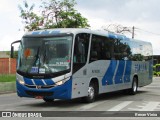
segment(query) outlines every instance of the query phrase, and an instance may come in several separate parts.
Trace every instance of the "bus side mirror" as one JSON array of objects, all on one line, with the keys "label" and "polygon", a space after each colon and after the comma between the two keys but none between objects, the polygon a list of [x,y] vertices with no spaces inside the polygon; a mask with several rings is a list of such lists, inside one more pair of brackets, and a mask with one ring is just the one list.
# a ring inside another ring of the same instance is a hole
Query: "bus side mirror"
[{"label": "bus side mirror", "polygon": [[18,43],[22,42],[20,41],[22,40],[18,40],[11,43],[11,52],[10,57],[13,58],[14,56],[14,48],[13,44]]},{"label": "bus side mirror", "polygon": [[11,46],[11,52],[10,57],[13,58],[14,56],[14,46]]}]

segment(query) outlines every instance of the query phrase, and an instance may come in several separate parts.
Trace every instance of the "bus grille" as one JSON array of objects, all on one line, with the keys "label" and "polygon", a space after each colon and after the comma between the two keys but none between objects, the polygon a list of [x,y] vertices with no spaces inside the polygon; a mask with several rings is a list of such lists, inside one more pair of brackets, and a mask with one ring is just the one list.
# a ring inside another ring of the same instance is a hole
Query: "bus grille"
[{"label": "bus grille", "polygon": [[[44,85],[46,86],[41,86],[41,89],[45,89],[55,87],[54,85]],[[28,84],[24,85],[29,88],[36,88],[36,85],[26,85]]]},{"label": "bus grille", "polygon": [[52,96],[53,94],[53,92],[37,92],[29,91],[25,91],[28,95],[33,96]]}]

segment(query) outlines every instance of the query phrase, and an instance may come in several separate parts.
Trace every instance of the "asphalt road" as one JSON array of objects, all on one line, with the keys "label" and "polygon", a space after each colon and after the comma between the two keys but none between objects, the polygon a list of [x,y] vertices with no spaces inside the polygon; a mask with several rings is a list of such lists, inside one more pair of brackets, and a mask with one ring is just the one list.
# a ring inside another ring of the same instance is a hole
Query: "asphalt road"
[{"label": "asphalt road", "polygon": [[[79,99],[73,100],[69,100],[65,101],[61,100],[57,100],[54,102],[49,104],[44,102],[40,99],[23,98],[19,98],[16,94],[17,93],[5,94],[1,94],[0,97],[0,111],[36,111],[34,112],[41,111],[82,111],[82,115],[84,112],[91,111],[102,111],[105,113],[104,114],[111,111],[117,112],[121,112],[128,111],[126,112],[135,111],[148,111],[149,113],[155,111],[160,111],[160,78],[154,78],[152,84],[149,85],[138,89],[138,93],[135,95],[127,95],[122,92],[117,92],[104,94],[100,95],[94,103],[87,104],[85,103],[81,103]],[[65,119],[63,116],[61,119]],[[92,114],[97,114],[93,112]],[[111,119],[115,119],[117,118],[113,118]],[[70,118],[73,119],[73,118],[74,117]]]}]

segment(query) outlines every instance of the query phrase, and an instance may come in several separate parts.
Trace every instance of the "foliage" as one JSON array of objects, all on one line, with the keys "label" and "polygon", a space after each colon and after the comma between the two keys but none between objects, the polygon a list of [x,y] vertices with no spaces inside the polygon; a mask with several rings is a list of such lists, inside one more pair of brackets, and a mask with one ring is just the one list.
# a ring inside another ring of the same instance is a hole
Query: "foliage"
[{"label": "foliage", "polygon": [[157,64],[153,66],[153,71],[154,75],[159,76],[160,76],[160,64]]},{"label": "foliage", "polygon": [[132,59],[134,61],[141,61],[145,58],[143,58],[144,56],[140,54],[135,54],[130,56],[131,58],[129,59]]},{"label": "foliage", "polygon": [[39,16],[33,12],[33,9],[35,5],[33,3],[30,7],[27,2],[28,1],[24,1],[24,8],[21,6],[20,5],[18,6],[21,13],[20,17],[23,19],[23,23],[25,24],[25,28],[29,31],[41,29],[39,27],[39,23],[44,19],[40,16]]},{"label": "foliage", "polygon": [[42,0],[42,4],[40,7],[41,10],[40,15],[36,14],[33,10],[35,6],[33,3],[30,7],[28,4],[26,0],[24,2],[24,9],[23,7],[19,5],[20,13],[21,11],[21,16],[20,16],[23,20],[24,25],[25,23],[25,29],[27,29],[29,31],[37,30],[43,28],[79,28],[90,27],[86,18],[82,17],[82,15],[74,9],[74,7],[76,3],[74,0],[64,0],[60,1],[54,0],[50,0],[46,2],[45,0]]},{"label": "foliage", "polygon": [[[13,58],[17,58],[18,56],[18,51],[14,51],[14,52],[13,56],[14,54]],[[9,51],[7,51],[6,54],[9,55],[12,53]]]}]

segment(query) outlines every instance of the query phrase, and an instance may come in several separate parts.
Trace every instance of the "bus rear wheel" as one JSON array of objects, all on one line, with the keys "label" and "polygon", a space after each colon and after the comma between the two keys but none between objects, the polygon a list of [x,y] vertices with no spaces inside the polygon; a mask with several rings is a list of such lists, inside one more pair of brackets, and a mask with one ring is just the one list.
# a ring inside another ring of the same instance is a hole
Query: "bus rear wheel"
[{"label": "bus rear wheel", "polygon": [[134,77],[133,80],[132,84],[132,88],[130,90],[129,88],[129,92],[131,95],[135,95],[137,93],[138,85],[138,81],[136,77]]},{"label": "bus rear wheel", "polygon": [[50,99],[44,98],[43,99],[46,103],[50,103],[54,102],[54,99]]}]

